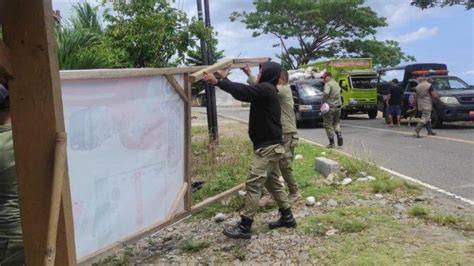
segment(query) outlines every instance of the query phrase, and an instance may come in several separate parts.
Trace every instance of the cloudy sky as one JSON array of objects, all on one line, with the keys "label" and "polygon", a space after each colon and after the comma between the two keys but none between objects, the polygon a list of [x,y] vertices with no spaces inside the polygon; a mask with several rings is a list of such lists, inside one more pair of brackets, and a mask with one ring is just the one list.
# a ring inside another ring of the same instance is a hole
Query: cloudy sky
[{"label": "cloudy sky", "polygon": [[[381,16],[386,17],[388,26],[379,29],[377,36],[378,40],[391,39],[398,41],[403,51],[408,54],[416,57],[418,63],[447,63],[451,75],[457,75],[469,83],[474,85],[474,10],[468,11],[460,6],[421,10],[410,6],[411,0],[368,0],[366,4]],[[219,48],[225,50],[225,57],[258,57],[267,56],[274,57],[280,50],[271,46],[277,41],[271,36],[261,36],[257,38],[252,38],[252,31],[246,29],[244,24],[229,21],[230,14],[234,11],[254,11],[252,0],[209,0],[211,12],[211,22],[218,32]],[[171,0],[176,8],[182,9],[190,16],[197,16],[196,5],[196,0]],[[72,4],[81,0],[53,0],[53,7],[60,10],[63,17],[69,17]],[[239,80],[243,77],[237,72],[234,77]],[[87,0],[93,4],[98,4],[99,0]]]}]

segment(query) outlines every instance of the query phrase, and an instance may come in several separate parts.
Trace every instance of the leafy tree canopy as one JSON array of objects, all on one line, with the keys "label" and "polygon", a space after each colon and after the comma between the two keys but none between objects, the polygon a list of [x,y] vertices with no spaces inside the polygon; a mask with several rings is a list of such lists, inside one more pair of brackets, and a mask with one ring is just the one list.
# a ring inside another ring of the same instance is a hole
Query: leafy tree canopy
[{"label": "leafy tree canopy", "polygon": [[206,28],[204,24],[194,19],[189,20],[185,13],[170,6],[166,0],[118,0],[110,2],[112,7],[106,12],[104,17],[108,24],[106,31],[107,36],[111,39],[113,47],[124,49],[130,66],[135,67],[160,67],[173,66],[185,62],[186,54],[190,47],[194,46],[198,37],[203,37],[209,40],[212,33],[211,29]]},{"label": "leafy tree canopy", "polygon": [[282,47],[282,54],[277,56],[281,58],[283,64],[291,68],[295,68],[321,58],[326,58],[346,56],[366,56],[371,55],[376,65],[385,66],[396,65],[405,60],[412,60],[413,57],[405,55],[400,49],[397,42],[391,41],[378,41],[374,38],[378,28],[386,26],[386,19],[378,16],[370,7],[364,6],[364,0],[347,0],[343,1],[321,0],[317,1],[311,0],[256,0],[254,3],[256,10],[252,12],[234,12],[230,18],[232,22],[238,20],[246,24],[247,28],[254,30],[253,35],[255,37],[265,34],[274,35],[278,41],[274,46]]},{"label": "leafy tree canopy", "polygon": [[474,0],[412,0],[411,5],[424,9],[431,8],[437,6],[441,6],[441,7],[457,5],[463,5],[465,6],[467,10],[472,9],[474,6]]},{"label": "leafy tree canopy", "polygon": [[56,26],[56,38],[58,45],[58,60],[60,69],[86,69],[109,68],[120,67],[124,66],[124,52],[119,48],[114,48],[110,46],[108,39],[104,36],[100,22],[97,7],[92,7],[87,1],[73,6],[73,13],[70,20],[64,20]]}]

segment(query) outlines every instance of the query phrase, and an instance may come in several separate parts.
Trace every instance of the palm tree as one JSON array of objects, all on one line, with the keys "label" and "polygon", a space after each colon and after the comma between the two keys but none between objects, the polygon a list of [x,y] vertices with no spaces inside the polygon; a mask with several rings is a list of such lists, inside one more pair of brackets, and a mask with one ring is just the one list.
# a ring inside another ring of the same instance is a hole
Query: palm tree
[{"label": "palm tree", "polygon": [[91,6],[88,2],[83,2],[73,6],[74,11],[70,21],[65,21],[56,27],[56,37],[58,45],[58,59],[60,69],[90,69],[105,68],[122,67],[120,55],[124,54],[120,50],[112,48],[108,43],[99,21],[98,8]]}]

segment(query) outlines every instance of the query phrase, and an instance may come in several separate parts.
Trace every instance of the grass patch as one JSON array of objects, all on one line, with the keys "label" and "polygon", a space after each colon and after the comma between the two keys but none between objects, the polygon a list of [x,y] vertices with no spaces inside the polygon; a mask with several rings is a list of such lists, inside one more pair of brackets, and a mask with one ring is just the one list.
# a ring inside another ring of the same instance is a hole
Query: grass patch
[{"label": "grass patch", "polygon": [[419,185],[406,181],[403,182],[404,189],[405,187],[406,192],[412,196],[417,196],[422,194],[422,190]]},{"label": "grass patch", "polygon": [[465,231],[474,232],[474,218],[472,217],[466,221],[463,227],[463,228]]},{"label": "grass patch", "polygon": [[205,249],[209,247],[210,243],[208,241],[202,240],[187,240],[189,241],[185,241],[179,245],[179,249],[181,252],[188,253],[195,253]]},{"label": "grass patch", "polygon": [[423,218],[428,216],[431,210],[426,207],[418,206],[414,206],[416,207],[413,207],[409,210],[409,214],[414,217],[419,217]]},{"label": "grass patch", "polygon": [[471,216],[467,217],[463,217],[453,214],[449,214],[436,212],[432,212],[431,210],[426,207],[417,206],[410,209],[409,213],[411,216],[420,218],[429,223],[434,223],[442,226],[446,226],[450,227],[454,229],[463,230],[469,232],[474,231],[474,218]]},{"label": "grass patch", "polygon": [[117,254],[111,255],[100,261],[91,265],[95,266],[126,266],[131,264],[131,259],[134,255],[133,254],[133,249],[129,247],[125,247],[123,251],[121,254]]},{"label": "grass patch", "polygon": [[200,140],[193,142],[193,167],[192,171],[193,179],[205,182],[202,189],[193,194],[193,202],[197,203],[208,197],[215,195],[233,187],[241,183],[247,178],[252,150],[252,146],[248,140],[243,138],[227,138],[224,136],[220,138],[220,144],[214,151],[208,152],[207,144],[209,140]]},{"label": "grass patch", "polygon": [[390,193],[399,188],[403,186],[403,184],[400,180],[396,179],[393,179],[386,178],[382,179],[378,179],[371,182],[369,184],[373,193]]},{"label": "grass patch", "polygon": [[428,240],[416,239],[406,234],[406,224],[402,227],[374,227],[357,234],[346,234],[328,238],[323,246],[312,248],[308,252],[314,260],[318,260],[317,264],[324,265],[472,265],[473,259],[469,250],[473,248],[465,243],[461,244],[454,242],[445,243],[443,242],[425,242]]},{"label": "grass patch", "polygon": [[208,133],[208,129],[207,126],[193,126],[191,130],[192,135],[197,135],[206,134]]},{"label": "grass patch", "polygon": [[433,212],[426,207],[417,206],[410,209],[409,214],[414,217],[417,217],[426,221],[426,222],[438,224],[438,225],[451,227],[455,229],[458,229],[470,232],[474,231],[474,218],[471,216],[467,217],[463,217],[453,214],[449,214],[437,212]]},{"label": "grass patch", "polygon": [[353,206],[351,207],[339,208],[330,210],[326,213],[314,216],[304,218],[298,221],[300,230],[307,234],[311,234],[324,235],[329,229],[333,228],[337,229],[341,233],[354,233],[361,232],[369,228],[370,224],[379,223],[389,223],[392,219],[388,214],[389,211],[376,207],[357,207]]},{"label": "grass patch", "polygon": [[429,216],[431,221],[432,221],[440,225],[455,225],[459,223],[460,219],[458,216],[451,214],[443,214],[437,213],[430,216]]}]

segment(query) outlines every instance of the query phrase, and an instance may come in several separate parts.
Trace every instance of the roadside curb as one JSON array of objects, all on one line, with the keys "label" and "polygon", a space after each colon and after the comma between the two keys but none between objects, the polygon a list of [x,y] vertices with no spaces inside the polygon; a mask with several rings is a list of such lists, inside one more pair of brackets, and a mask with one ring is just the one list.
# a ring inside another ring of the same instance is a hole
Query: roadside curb
[{"label": "roadside curb", "polygon": [[[455,194],[432,185],[426,183],[417,179],[400,173],[382,166],[380,166],[372,162],[367,163],[374,165],[381,170],[405,180],[415,183],[429,189],[445,195],[461,201],[470,205],[474,207],[474,201]],[[249,123],[245,120],[230,116],[226,115],[218,114],[218,116],[245,124]],[[358,160],[365,161],[358,157],[352,155],[340,150],[333,149],[333,151]],[[319,143],[300,137],[299,139],[307,143],[322,147],[326,147]],[[206,112],[200,112],[205,113]]]}]

